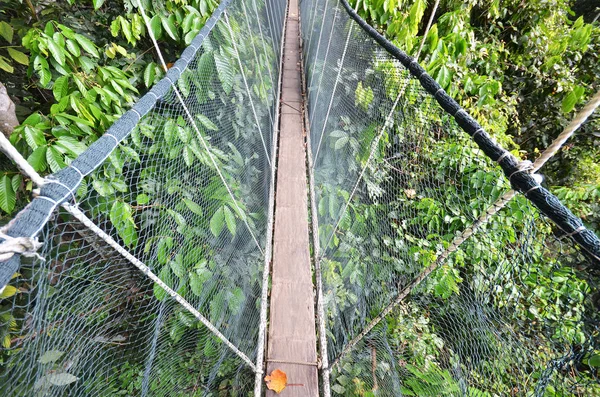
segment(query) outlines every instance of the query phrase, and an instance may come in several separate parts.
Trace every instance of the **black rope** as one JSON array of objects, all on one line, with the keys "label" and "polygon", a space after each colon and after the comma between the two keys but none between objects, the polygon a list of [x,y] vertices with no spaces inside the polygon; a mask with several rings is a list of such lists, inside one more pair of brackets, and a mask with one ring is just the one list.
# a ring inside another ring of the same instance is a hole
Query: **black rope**
[{"label": "black rope", "polygon": [[361,28],[392,56],[400,61],[421,84],[424,89],[435,98],[441,107],[454,118],[463,131],[470,135],[482,151],[492,160],[496,162],[500,159],[499,164],[515,190],[525,194],[526,198],[580,246],[585,254],[589,257],[596,268],[600,268],[600,239],[591,231],[585,228],[582,221],[560,202],[560,200],[545,188],[539,185],[533,176],[527,171],[519,168],[519,161],[513,156],[504,156],[506,150],[497,144],[476,120],[451,97],[445,91],[425,70],[416,60],[405,53],[388,40],[356,13],[349,4],[347,0],[340,0],[349,15]]}]

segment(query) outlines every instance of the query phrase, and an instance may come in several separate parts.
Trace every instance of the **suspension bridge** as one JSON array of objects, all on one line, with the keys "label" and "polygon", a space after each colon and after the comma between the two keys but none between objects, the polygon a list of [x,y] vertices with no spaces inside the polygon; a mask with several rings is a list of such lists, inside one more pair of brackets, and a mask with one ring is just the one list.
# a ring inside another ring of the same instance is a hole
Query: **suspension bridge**
[{"label": "suspension bridge", "polygon": [[[95,395],[168,396],[275,395],[264,379],[278,369],[287,374],[283,396],[599,395],[600,387],[596,367],[598,328],[581,313],[571,313],[572,303],[597,293],[578,276],[600,268],[600,239],[544,186],[538,172],[600,104],[597,93],[535,162],[523,160],[504,148],[411,57],[384,38],[344,0],[224,0],[174,66],[167,68],[159,43],[152,39],[167,75],[71,164],[53,175],[40,177],[2,135],[0,148],[37,187],[29,205],[2,229],[0,248],[0,337],[0,391],[9,396],[82,396]],[[553,292],[535,288],[541,264],[551,264]],[[553,313],[540,313],[528,304],[538,298],[553,306]],[[569,286],[585,284],[580,293]],[[559,332],[567,323],[571,333]]]}]

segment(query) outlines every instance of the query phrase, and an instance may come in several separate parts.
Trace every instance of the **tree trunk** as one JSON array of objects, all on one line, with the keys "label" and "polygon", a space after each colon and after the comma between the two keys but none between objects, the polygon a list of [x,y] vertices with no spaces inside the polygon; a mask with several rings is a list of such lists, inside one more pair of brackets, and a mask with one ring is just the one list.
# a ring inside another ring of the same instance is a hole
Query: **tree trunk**
[{"label": "tree trunk", "polygon": [[6,87],[0,82],[0,132],[4,134],[8,138],[12,133],[15,127],[17,127],[19,124],[15,111],[15,105],[11,99],[8,95]]}]

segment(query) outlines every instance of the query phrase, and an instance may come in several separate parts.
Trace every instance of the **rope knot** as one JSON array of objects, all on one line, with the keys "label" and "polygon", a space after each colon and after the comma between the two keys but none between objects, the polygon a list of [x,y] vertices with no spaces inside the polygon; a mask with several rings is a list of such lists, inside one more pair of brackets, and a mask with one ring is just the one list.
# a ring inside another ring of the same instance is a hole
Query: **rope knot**
[{"label": "rope knot", "polygon": [[0,244],[0,261],[4,261],[10,259],[13,255],[18,254],[28,257],[35,257],[43,261],[44,259],[36,252],[41,248],[43,244],[39,242],[37,238],[27,237],[12,237],[0,232],[0,238],[6,240]]}]

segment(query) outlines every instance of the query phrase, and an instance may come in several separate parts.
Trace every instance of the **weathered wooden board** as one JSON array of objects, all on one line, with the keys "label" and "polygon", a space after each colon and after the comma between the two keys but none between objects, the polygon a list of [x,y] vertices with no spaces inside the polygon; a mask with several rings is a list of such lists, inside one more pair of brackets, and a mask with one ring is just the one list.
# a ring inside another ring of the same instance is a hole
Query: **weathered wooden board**
[{"label": "weathered wooden board", "polygon": [[[279,155],[277,179],[272,278],[272,285],[270,301],[270,320],[268,337],[267,370],[269,374],[276,368],[287,373],[289,386],[278,395],[284,397],[290,396],[307,397],[318,396],[318,385],[314,298],[309,248],[309,236],[306,169],[306,160],[302,122],[302,105],[299,46],[298,5],[297,0],[290,0],[285,40],[281,106]],[[275,396],[275,392],[267,391],[266,396]]]}]

